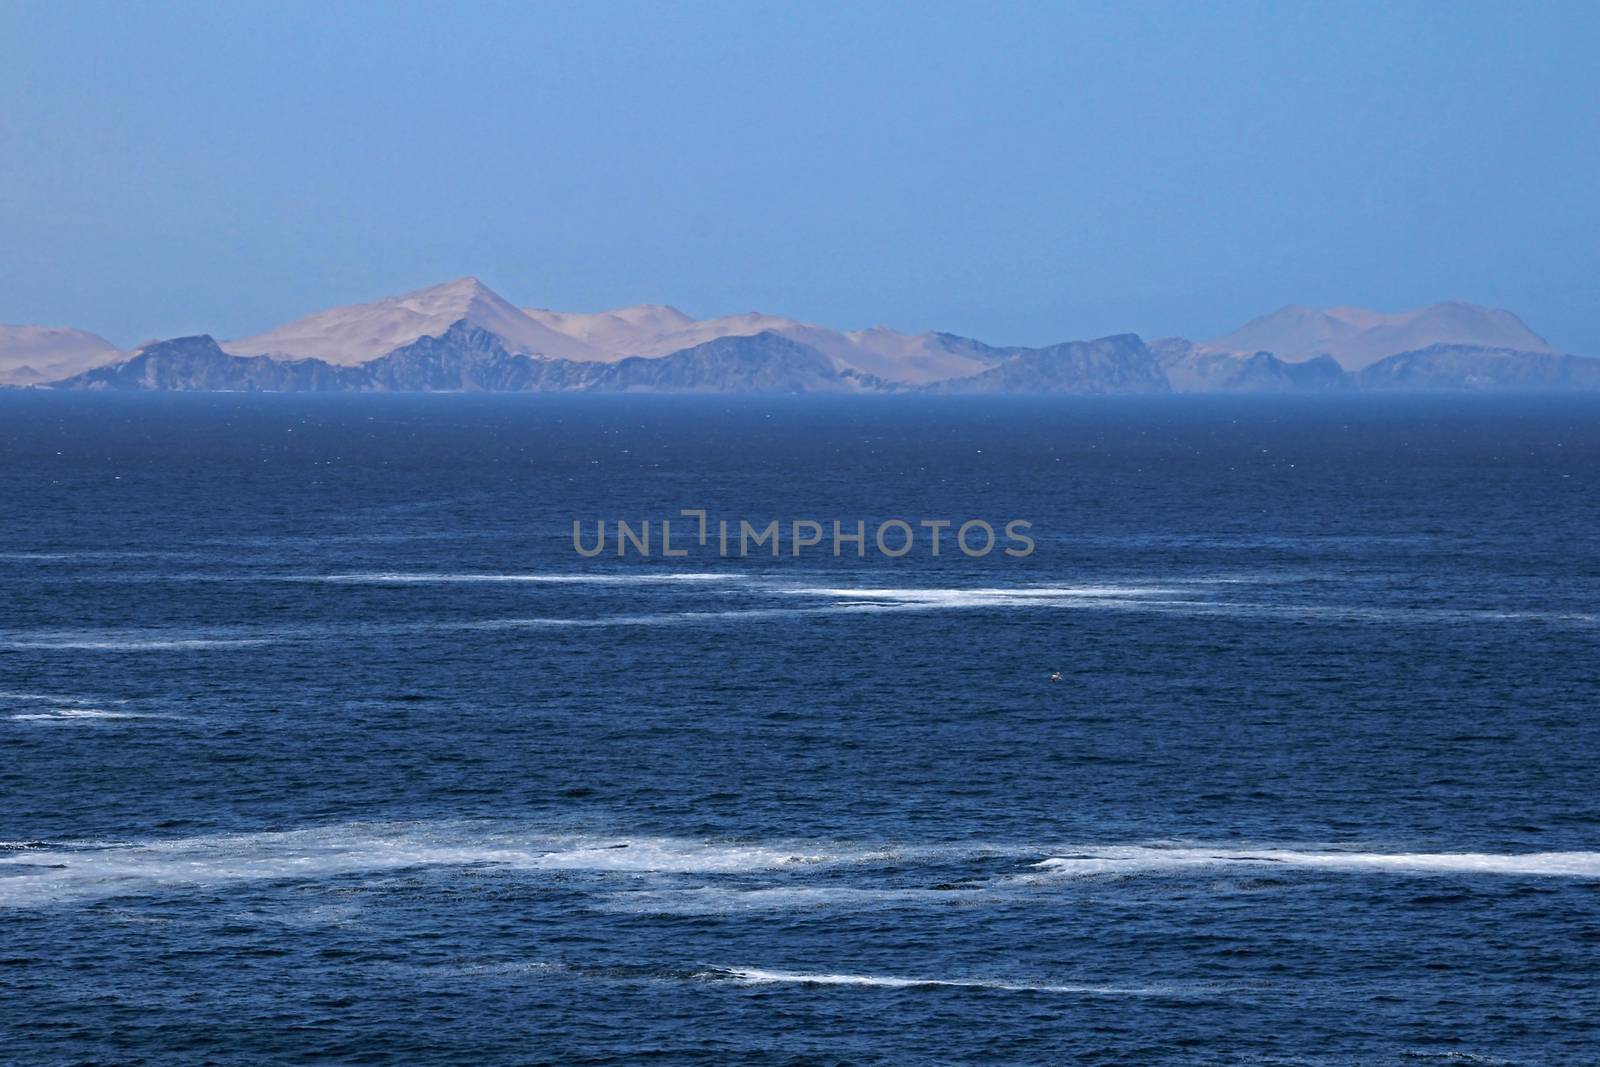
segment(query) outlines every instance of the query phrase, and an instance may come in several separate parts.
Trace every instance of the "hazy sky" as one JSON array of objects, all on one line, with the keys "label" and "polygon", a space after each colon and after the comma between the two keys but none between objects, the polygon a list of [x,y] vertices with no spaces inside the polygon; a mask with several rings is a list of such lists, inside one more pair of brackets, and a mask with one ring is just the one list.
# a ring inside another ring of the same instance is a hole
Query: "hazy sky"
[{"label": "hazy sky", "polygon": [[121,344],[197,331],[239,337],[324,306],[358,302],[473,273],[515,302],[577,311],[660,301],[699,315],[758,309],[846,327],[938,328],[1004,343],[1040,343],[1126,331],[1205,338],[1286,303],[1357,304],[1393,311],[1451,298],[1515,309],[1556,345],[1600,356],[1600,4],[1039,3],[778,3],[102,4],[0,0],[0,321],[84,326]]}]

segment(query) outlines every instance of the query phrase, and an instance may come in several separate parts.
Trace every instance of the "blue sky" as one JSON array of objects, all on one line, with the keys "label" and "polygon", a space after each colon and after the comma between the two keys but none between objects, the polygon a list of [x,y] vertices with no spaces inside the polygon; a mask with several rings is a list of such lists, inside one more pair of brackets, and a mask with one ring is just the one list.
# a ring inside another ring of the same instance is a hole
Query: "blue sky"
[{"label": "blue sky", "polygon": [[1041,343],[1124,331],[1205,338],[1289,302],[1399,310],[1449,298],[1513,308],[1558,346],[1600,356],[1600,4],[1060,4],[602,3],[97,4],[0,2],[0,321],[83,326],[122,344],[193,331],[241,337],[300,314],[474,273],[516,303],[579,310],[660,301],[699,315],[758,309],[838,326],[952,330],[1000,343]]}]

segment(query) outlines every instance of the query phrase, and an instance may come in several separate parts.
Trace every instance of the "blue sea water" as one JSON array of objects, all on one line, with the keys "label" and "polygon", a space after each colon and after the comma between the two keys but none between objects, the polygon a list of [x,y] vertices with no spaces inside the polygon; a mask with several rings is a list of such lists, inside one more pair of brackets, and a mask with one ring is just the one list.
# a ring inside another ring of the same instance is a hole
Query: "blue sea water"
[{"label": "blue sea water", "polygon": [[[101,396],[16,393],[0,396],[0,1053],[4,1063],[620,1063],[1587,1064],[1600,1061],[1600,405],[1592,400],[1463,398],[1052,400]],[[1034,554],[787,555],[582,558],[572,549],[571,522],[677,518],[684,507],[734,521],[1029,520]]]}]

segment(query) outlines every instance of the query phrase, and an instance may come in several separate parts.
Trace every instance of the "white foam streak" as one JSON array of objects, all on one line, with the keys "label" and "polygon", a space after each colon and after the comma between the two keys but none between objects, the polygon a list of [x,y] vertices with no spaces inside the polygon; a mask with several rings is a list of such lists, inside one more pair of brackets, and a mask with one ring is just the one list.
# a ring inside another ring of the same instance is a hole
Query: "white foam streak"
[{"label": "white foam streak", "polygon": [[427,628],[487,631],[532,628],[588,628],[690,625],[698,623],[800,616],[837,613],[841,608],[837,606],[808,608],[757,608],[714,611],[688,611],[642,614],[622,614],[587,618],[541,617],[509,618],[435,624]]},{"label": "white foam streak", "polygon": [[126,703],[122,700],[104,698],[12,691],[0,691],[0,700],[28,703],[39,703],[82,706],[90,704],[107,703]]},{"label": "white foam streak", "polygon": [[1587,626],[1600,622],[1600,616],[1592,613],[1394,606],[1389,607],[1352,603],[1272,603],[1198,598],[1195,594],[1199,587],[1264,584],[1259,578],[1214,576],[1202,579],[1175,579],[1163,585],[1036,585],[1009,587],[857,587],[787,584],[772,584],[772,592],[832,599],[839,610],[894,611],[1018,608],[1062,608],[1126,610],[1178,615],[1307,619],[1362,623],[1386,622],[1412,624],[1508,622]]},{"label": "white foam streak", "polygon": [[1158,586],[1128,585],[1051,585],[1008,587],[950,588],[892,587],[838,587],[797,585],[775,587],[777,591],[791,595],[831,598],[842,602],[839,606],[859,609],[906,610],[1096,606],[1132,602],[1145,598],[1171,594],[1174,590]]},{"label": "white foam streak", "polygon": [[[89,842],[31,845],[0,853],[0,906],[35,907],[58,902],[275,880],[318,882],[350,875],[430,868],[582,873],[628,877],[596,885],[605,908],[710,914],[734,910],[785,910],[822,907],[867,908],[957,905],[1003,899],[1073,879],[1202,870],[1319,871],[1348,876],[1386,874],[1600,878],[1600,852],[1486,853],[1389,853],[1364,850],[1200,845],[1101,845],[1067,850],[1022,846],[934,844],[892,848],[773,841],[748,843],[674,838],[547,833],[502,823],[338,823],[310,829],[123,843]],[[928,867],[926,881],[910,885],[875,884],[871,872],[842,885],[815,875],[847,865],[867,873],[886,864],[898,870]],[[90,722],[120,714],[84,707],[37,712],[64,721]],[[736,876],[731,884],[677,885],[682,875]],[[947,879],[952,862],[967,868],[960,885],[933,886]]]},{"label": "white foam streak", "polygon": [[624,913],[692,916],[729,914],[739,912],[786,912],[832,908],[879,910],[887,908],[955,906],[968,903],[984,889],[978,886],[963,889],[887,888],[837,886],[786,886],[752,889],[740,889],[706,885],[677,890],[630,890],[609,895],[602,903],[607,910]]},{"label": "white foam streak", "polygon": [[829,862],[829,855],[772,845],[717,844],[684,839],[619,837],[602,840],[581,836],[487,831],[429,824],[384,825],[342,824],[314,829],[117,844],[90,842],[31,849],[0,858],[0,906],[22,907],[175,888],[285,879],[318,880],[359,873],[434,867],[632,873],[733,873],[792,868]]},{"label": "white foam streak", "polygon": [[12,721],[67,722],[78,721],[125,720],[159,718],[167,718],[171,716],[164,716],[81,707],[61,707],[45,712],[33,712],[13,714],[8,717]]},{"label": "white foam streak", "polygon": [[1600,852],[1582,851],[1511,854],[1465,853],[1390,853],[1334,850],[1228,849],[1209,847],[1164,848],[1140,846],[1117,846],[1080,850],[1075,855],[1045,859],[1034,866],[1051,876],[1074,877],[1143,873],[1217,867],[1287,867],[1333,871],[1518,876],[1600,877]]},{"label": "white foam streak", "polygon": [[295,575],[283,577],[282,581],[340,584],[482,584],[505,583],[630,585],[682,582],[725,582],[741,580],[741,575],[694,572],[672,573],[472,573],[372,572],[328,575]]},{"label": "white foam streak", "polygon": [[1157,996],[1173,992],[1156,987],[1131,987],[1091,984],[1030,983],[997,979],[971,978],[914,978],[894,976],[776,971],[751,968],[728,968],[706,973],[710,978],[729,978],[752,984],[777,983],[834,986],[853,986],[892,989],[939,987],[1017,992],[1035,992],[1115,996]]},{"label": "white foam streak", "polygon": [[281,634],[252,627],[229,626],[213,628],[178,627],[143,627],[88,629],[55,629],[12,631],[0,631],[0,647],[18,650],[139,652],[143,651],[196,650],[258,646],[271,643]]}]

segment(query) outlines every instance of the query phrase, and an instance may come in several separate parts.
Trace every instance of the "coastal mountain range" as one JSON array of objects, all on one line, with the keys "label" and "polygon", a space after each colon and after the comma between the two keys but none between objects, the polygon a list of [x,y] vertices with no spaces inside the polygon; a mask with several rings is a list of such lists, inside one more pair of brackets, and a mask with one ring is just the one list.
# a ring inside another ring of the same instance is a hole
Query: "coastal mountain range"
[{"label": "coastal mountain range", "polygon": [[464,278],[404,295],[315,313],[251,337],[220,341],[206,334],[153,342],[126,353],[85,330],[0,325],[0,385],[66,389],[269,391],[545,391],[562,392],[1110,394],[1186,392],[1600,390],[1600,360],[1559,353],[1511,312],[1449,302],[1395,315],[1356,308],[1286,307],[1214,340],[1197,343],[1176,337],[1151,341],[1129,334],[1036,347],[998,346],[948,333],[907,334],[881,327],[847,332],[769,314],[749,313],[698,320],[670,306],[639,305],[591,314],[517,307],[474,278]]},{"label": "coastal mountain range", "polygon": [[0,325],[0,385],[28,385],[43,384],[67,378],[124,358],[124,353],[108,340],[84,330],[28,325]]}]

